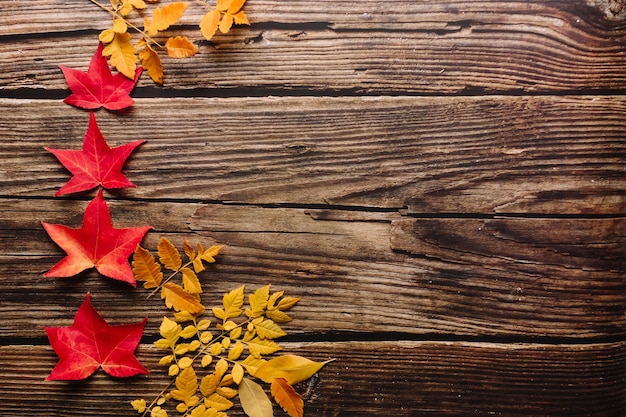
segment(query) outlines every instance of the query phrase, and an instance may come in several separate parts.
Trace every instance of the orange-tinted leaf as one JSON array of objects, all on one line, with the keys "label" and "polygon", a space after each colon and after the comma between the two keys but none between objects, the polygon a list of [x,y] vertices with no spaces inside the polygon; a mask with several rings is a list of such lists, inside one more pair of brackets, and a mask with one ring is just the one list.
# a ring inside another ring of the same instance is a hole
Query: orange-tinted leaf
[{"label": "orange-tinted leaf", "polygon": [[163,275],[161,271],[161,267],[155,260],[153,255],[147,250],[138,245],[135,250],[132,265],[133,272],[137,281],[144,281],[143,287],[147,289],[154,288],[159,286],[163,278]]},{"label": "orange-tinted leaf", "polygon": [[59,362],[47,378],[49,380],[77,380],[86,378],[100,367],[111,376],[122,377],[150,373],[139,362],[134,355],[134,351],[138,345],[147,319],[139,323],[114,326],[110,326],[91,305],[89,292],[83,303],[76,313],[73,324],[68,327],[51,327],[45,328],[51,345],[59,357]]},{"label": "orange-tinted leaf", "polygon": [[277,378],[272,381],[270,390],[275,400],[290,417],[302,417],[304,404],[302,398],[284,378]]},{"label": "orange-tinted leaf", "polygon": [[181,268],[182,276],[182,281],[184,289],[188,292],[192,294],[197,294],[202,293],[201,285],[197,276],[194,271],[189,268]]},{"label": "orange-tinted leaf", "polygon": [[204,307],[200,302],[199,295],[187,293],[182,287],[172,283],[167,283],[162,286],[161,298],[164,299],[168,308],[172,308],[177,311],[186,311],[192,314],[198,314],[204,311]]},{"label": "orange-tinted leaf", "polygon": [[240,11],[234,14],[233,13],[234,22],[235,24],[242,25],[248,25],[250,24],[248,19],[244,11]]},{"label": "orange-tinted leaf", "polygon": [[303,357],[289,354],[274,358],[268,361],[257,370],[254,376],[270,384],[276,378],[284,378],[291,385],[308,379],[324,366],[328,362],[315,362]]},{"label": "orange-tinted leaf", "polygon": [[232,15],[236,13],[241,10],[246,1],[247,0],[231,0],[229,6],[227,10],[227,13]]},{"label": "orange-tinted leaf", "polygon": [[225,33],[229,31],[232,26],[234,21],[233,16],[229,14],[225,14],[222,18],[219,24],[219,28],[220,32]]},{"label": "orange-tinted leaf", "polygon": [[131,35],[127,33],[116,33],[113,39],[103,50],[103,55],[106,57],[110,57],[110,64],[128,78],[133,79],[135,78],[135,72],[137,67],[136,62],[136,48],[130,43]]},{"label": "orange-tinted leaf", "polygon": [[200,23],[200,28],[202,34],[206,40],[211,40],[217,31],[220,19],[220,13],[215,9],[205,14]]},{"label": "orange-tinted leaf", "polygon": [[163,83],[163,69],[160,58],[157,53],[146,43],[143,48],[139,53],[139,57],[142,64],[142,68],[146,70],[151,79],[157,84],[162,85]]},{"label": "orange-tinted leaf", "polygon": [[175,58],[184,58],[189,57],[194,55],[198,52],[198,48],[186,37],[182,36],[176,36],[176,37],[168,39],[165,46],[167,50],[168,56]]},{"label": "orange-tinted leaf", "polygon": [[174,271],[178,271],[182,264],[182,260],[178,251],[174,245],[165,237],[161,237],[159,241],[157,246],[159,258],[161,263],[168,269]]},{"label": "orange-tinted leaf", "polygon": [[55,224],[42,223],[43,227],[52,239],[66,252],[67,256],[45,273],[45,277],[69,277],[77,274],[88,268],[94,267],[102,274],[111,278],[127,282],[135,287],[136,283],[128,258],[142,239],[151,226],[133,228],[117,229],[112,226],[109,210],[100,190],[94,199],[90,202],[85,210],[82,226],[77,229]]},{"label": "orange-tinted leaf", "polygon": [[145,29],[150,36],[154,36],[159,32],[167,29],[181,18],[188,6],[188,2],[178,2],[172,3],[155,9],[152,15],[152,19],[144,22]]}]

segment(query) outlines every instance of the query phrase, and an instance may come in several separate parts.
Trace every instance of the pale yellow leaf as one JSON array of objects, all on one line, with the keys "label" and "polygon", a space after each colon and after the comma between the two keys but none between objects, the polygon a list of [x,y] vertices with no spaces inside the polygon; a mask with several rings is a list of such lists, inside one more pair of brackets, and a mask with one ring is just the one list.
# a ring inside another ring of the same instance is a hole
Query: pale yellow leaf
[{"label": "pale yellow leaf", "polygon": [[277,378],[272,381],[270,390],[275,400],[290,417],[303,417],[303,411],[304,403],[301,397],[284,378]]},{"label": "pale yellow leaf", "polygon": [[136,62],[137,60],[135,47],[130,43],[131,35],[127,33],[116,33],[112,41],[105,46],[103,50],[103,56],[109,57],[111,66],[116,69],[125,76],[130,79],[135,79]]},{"label": "pale yellow leaf", "polygon": [[306,380],[319,371],[327,362],[316,362],[300,356],[288,354],[274,358],[268,361],[255,372],[254,376],[270,384],[276,378],[283,378],[291,385]]},{"label": "pale yellow leaf", "polygon": [[219,411],[223,411],[233,407],[233,402],[217,393],[214,393],[205,398],[205,404],[207,407],[215,409]]},{"label": "pale yellow leaf", "polygon": [[138,245],[135,250],[132,263],[132,269],[136,280],[144,282],[143,286],[148,289],[157,287],[161,284],[163,277],[161,270],[161,266],[156,262],[153,255],[147,250]]},{"label": "pale yellow leaf", "polygon": [[143,48],[139,53],[139,57],[141,61],[143,69],[145,69],[152,80],[159,85],[163,85],[163,69],[160,58],[157,52],[153,49],[146,43]]},{"label": "pale yellow leaf", "polygon": [[246,315],[251,318],[255,318],[261,316],[266,308],[269,297],[270,285],[266,285],[266,286],[259,288],[252,294],[248,298],[251,309],[250,310],[250,314]]},{"label": "pale yellow leaf", "polygon": [[184,58],[189,57],[195,55],[199,51],[197,47],[186,37],[182,36],[176,36],[168,39],[165,46],[167,50],[168,56],[175,58]]},{"label": "pale yellow leaf", "polygon": [[233,369],[231,373],[234,381],[237,384],[239,384],[244,376],[245,371],[242,365],[238,363],[234,363]]},{"label": "pale yellow leaf", "polygon": [[255,325],[255,328],[259,337],[266,339],[273,339],[287,335],[276,323],[269,319],[267,319]]},{"label": "pale yellow leaf", "polygon": [[161,298],[164,299],[168,308],[172,308],[177,311],[187,311],[192,314],[198,314],[204,312],[204,307],[200,302],[200,297],[196,294],[191,294],[187,292],[181,287],[172,283],[167,283],[163,285],[161,293]]},{"label": "pale yellow leaf", "polygon": [[220,308],[214,307],[213,306],[212,311],[216,318],[223,320],[225,320],[226,316],[225,315],[225,311],[222,309]]},{"label": "pale yellow leaf", "polygon": [[182,260],[179,252],[173,244],[166,237],[161,237],[158,243],[157,249],[160,261],[166,268],[176,272],[180,268],[182,264]]},{"label": "pale yellow leaf", "polygon": [[197,294],[202,293],[202,289],[198,278],[194,271],[187,267],[181,269],[182,274],[182,278],[183,288],[188,292],[192,294]]},{"label": "pale yellow leaf", "polygon": [[220,32],[225,33],[229,31],[233,24],[234,20],[233,16],[229,14],[224,14],[219,24],[219,28]]},{"label": "pale yellow leaf", "polygon": [[212,10],[204,15],[200,23],[200,29],[203,36],[206,40],[211,40],[217,31],[220,19],[220,13],[216,10]]},{"label": "pale yellow leaf", "polygon": [[300,302],[300,298],[294,297],[283,297],[278,303],[277,308],[282,311],[287,310],[294,306],[299,300]]},{"label": "pale yellow leaf", "polygon": [[239,385],[239,397],[241,405],[245,413],[250,417],[272,417],[273,413],[272,404],[261,386],[255,382],[249,379],[244,377]]},{"label": "pale yellow leaf", "polygon": [[238,360],[241,356],[244,350],[244,345],[241,341],[237,341],[228,354],[228,359],[232,361]]},{"label": "pale yellow leaf", "polygon": [[239,317],[242,313],[242,308],[244,300],[244,295],[245,285],[238,288],[231,291],[223,296],[223,302],[225,317],[225,319]]}]

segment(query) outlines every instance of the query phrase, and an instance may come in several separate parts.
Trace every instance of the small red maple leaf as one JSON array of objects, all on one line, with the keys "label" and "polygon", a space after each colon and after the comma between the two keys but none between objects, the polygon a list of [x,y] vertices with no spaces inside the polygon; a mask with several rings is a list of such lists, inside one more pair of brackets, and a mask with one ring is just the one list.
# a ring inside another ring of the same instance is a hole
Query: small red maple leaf
[{"label": "small red maple leaf", "polygon": [[122,167],[128,157],[136,147],[142,144],[146,140],[139,140],[112,148],[108,145],[100,131],[96,121],[94,113],[90,113],[90,118],[88,128],[84,138],[82,150],[68,150],[45,148],[49,152],[53,153],[66,169],[72,173],[73,177],[60,189],[56,192],[55,196],[88,190],[101,184],[106,189],[136,187],[121,172]]},{"label": "small red maple leaf", "polygon": [[88,292],[83,303],[76,313],[73,324],[67,327],[46,327],[45,329],[52,347],[59,357],[59,361],[46,380],[77,380],[86,378],[92,374],[101,366],[106,373],[115,377],[125,377],[150,373],[135,357],[134,352],[140,341],[147,318],[140,323],[110,326],[92,306],[90,300],[90,296]]},{"label": "small red maple leaf", "polygon": [[64,258],[43,275],[47,277],[70,277],[94,266],[102,274],[110,278],[127,282],[134,286],[136,282],[131,268],[128,259],[151,226],[132,228],[117,229],[112,226],[109,210],[100,189],[98,194],[86,207],[82,226],[78,229],[56,224],[42,223],[44,228],[53,241],[59,245],[68,255]]},{"label": "small red maple leaf", "polygon": [[59,66],[63,73],[72,94],[65,99],[65,103],[86,109],[96,109],[103,107],[109,110],[120,110],[131,106],[134,101],[129,95],[136,84],[142,72],[142,67],[137,68],[134,79],[130,79],[120,73],[112,74],[106,59],[102,54],[103,46],[101,42],[91,60],[87,73],[61,65]]}]

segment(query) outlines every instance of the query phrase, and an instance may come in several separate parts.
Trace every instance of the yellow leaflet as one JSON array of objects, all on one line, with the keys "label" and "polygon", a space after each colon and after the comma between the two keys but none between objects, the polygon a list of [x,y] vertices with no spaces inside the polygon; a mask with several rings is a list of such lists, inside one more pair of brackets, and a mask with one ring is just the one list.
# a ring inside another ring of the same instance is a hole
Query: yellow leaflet
[{"label": "yellow leaflet", "polygon": [[229,31],[232,26],[234,21],[233,16],[229,14],[225,14],[220,22],[219,27],[220,32],[225,33]]},{"label": "yellow leaflet", "polygon": [[177,311],[186,311],[192,314],[199,314],[204,311],[204,307],[200,302],[199,296],[196,294],[191,294],[187,292],[181,287],[172,283],[167,283],[163,285],[161,293],[161,298],[164,299],[167,307],[172,308]]},{"label": "yellow leaflet", "polygon": [[249,374],[254,376],[259,367],[260,367],[266,363],[267,361],[263,359],[252,357],[254,356],[248,356],[247,358],[240,362],[240,364],[245,367],[246,370]]},{"label": "yellow leaflet", "polygon": [[253,318],[261,316],[266,308],[269,297],[270,285],[267,285],[258,289],[252,294],[248,298],[251,309],[249,311],[248,317]]},{"label": "yellow leaflet", "polygon": [[327,362],[315,362],[301,356],[288,354],[271,359],[257,370],[254,376],[270,384],[276,378],[283,378],[291,385],[305,380],[309,378],[321,369]]},{"label": "yellow leaflet", "polygon": [[285,313],[277,309],[273,310],[270,310],[266,311],[266,317],[272,320],[277,323],[286,323],[292,320],[292,318]]},{"label": "yellow leaflet", "polygon": [[245,413],[250,417],[272,417],[273,415],[272,404],[261,386],[255,382],[247,378],[243,378],[239,386],[239,398]]},{"label": "yellow leaflet", "polygon": [[235,389],[227,387],[217,387],[216,392],[224,397],[229,398],[229,399],[235,397],[238,393],[239,392]]},{"label": "yellow leaflet", "polygon": [[145,29],[150,36],[154,36],[159,32],[167,29],[181,18],[188,6],[188,3],[184,2],[169,3],[168,5],[156,8],[153,12],[151,21],[146,19],[144,23]]},{"label": "yellow leaflet", "polygon": [[157,407],[152,408],[150,416],[153,417],[168,417],[167,411],[163,409],[159,406],[155,406]]},{"label": "yellow leaflet", "polygon": [[200,29],[203,36],[206,40],[211,40],[217,31],[220,19],[220,13],[214,9],[204,15],[200,23]]},{"label": "yellow leaflet", "polygon": [[202,367],[205,368],[211,364],[213,359],[213,357],[209,354],[207,354],[202,357],[201,364]]},{"label": "yellow leaflet", "polygon": [[181,323],[190,321],[194,321],[195,316],[186,311],[181,311],[176,313],[175,312],[174,316],[176,320],[177,321]]},{"label": "yellow leaflet", "polygon": [[227,11],[228,14],[234,14],[238,12],[243,6],[245,4],[246,0],[231,0],[228,8]]},{"label": "yellow leaflet", "polygon": [[223,411],[233,407],[234,403],[222,396],[216,393],[213,393],[205,399],[205,405],[210,408],[213,408],[219,411]]},{"label": "yellow leaflet", "polygon": [[161,266],[156,262],[152,254],[147,250],[138,245],[135,250],[132,265],[133,272],[137,281],[144,281],[144,288],[156,288],[161,284],[163,277],[161,270]]},{"label": "yellow leaflet", "polygon": [[264,339],[273,339],[284,336],[287,334],[275,323],[271,320],[267,319],[255,325],[255,328],[259,336]]},{"label": "yellow leaflet", "polygon": [[234,14],[233,13],[234,22],[235,24],[242,25],[248,25],[250,24],[248,19],[244,12],[245,11],[240,11]]},{"label": "yellow leaflet", "polygon": [[195,396],[198,386],[197,377],[193,367],[189,367],[180,372],[175,381],[176,389],[171,391],[170,393],[174,399],[184,402],[188,406],[193,406],[198,402],[198,398]]},{"label": "yellow leaflet", "polygon": [[266,339],[262,339],[257,337],[247,343],[250,354],[255,357],[259,358],[263,355],[274,353],[282,349],[277,343],[272,340]]},{"label": "yellow leaflet", "polygon": [[115,18],[117,19],[114,19],[112,28],[114,32],[119,33],[123,33],[127,31],[127,25],[124,19],[119,18]]},{"label": "yellow leaflet", "polygon": [[233,369],[231,373],[233,379],[236,384],[239,384],[244,376],[245,372],[243,367],[241,364],[237,363],[233,366]]},{"label": "yellow leaflet", "polygon": [[287,413],[292,417],[303,417],[303,410],[304,404],[302,399],[298,393],[287,382],[284,378],[277,378],[272,381],[270,389],[272,394],[276,401],[283,409]]},{"label": "yellow leaflet", "polygon": [[144,40],[144,45],[143,49],[139,53],[139,57],[141,61],[143,69],[145,69],[152,80],[161,86],[163,83],[163,70],[162,66],[161,61],[156,51],[154,51]]},{"label": "yellow leaflet", "polygon": [[244,295],[245,285],[243,285],[236,289],[231,291],[223,296],[224,315],[225,313],[224,319],[239,317],[242,313],[241,309],[243,305],[244,299]]},{"label": "yellow leaflet", "polygon": [[180,334],[181,338],[188,339],[193,337],[197,334],[197,330],[196,327],[192,325],[189,325],[184,328]]},{"label": "yellow leaflet", "polygon": [[193,363],[193,359],[188,357],[182,357],[178,362],[178,364],[181,369],[185,369],[189,368],[192,364]]},{"label": "yellow leaflet", "polygon": [[99,40],[104,44],[108,44],[109,43],[113,40],[115,35],[115,32],[111,27],[100,32],[99,36]]},{"label": "yellow leaflet", "polygon": [[109,57],[111,66],[128,78],[134,79],[136,66],[136,51],[134,46],[130,42],[132,36],[128,33],[116,33],[113,38],[113,40],[104,47],[102,56]]},{"label": "yellow leaflet", "polygon": [[222,358],[216,363],[215,368],[215,374],[219,376],[220,378],[227,372],[229,367],[228,362],[224,359]]},{"label": "yellow leaflet", "polygon": [[294,297],[283,297],[279,302],[277,306],[278,310],[287,310],[294,306],[299,300],[300,302],[300,298]]},{"label": "yellow leaflet", "polygon": [[232,361],[239,359],[239,358],[242,354],[244,350],[244,345],[241,341],[237,341],[228,354],[228,359]]},{"label": "yellow leaflet", "polygon": [[224,246],[220,245],[214,245],[205,250],[201,250],[202,246],[198,243],[199,250],[199,254],[198,256],[203,260],[210,263],[214,263],[215,261],[214,257],[218,255],[222,247]]},{"label": "yellow leaflet", "polygon": [[199,51],[195,45],[186,37],[182,36],[176,36],[168,39],[165,46],[167,50],[168,56],[175,58],[184,58],[189,57],[195,55]]},{"label": "yellow leaflet", "polygon": [[203,396],[207,397],[215,392],[221,380],[221,376],[219,376],[213,373],[206,376],[202,378],[200,385],[200,391]]},{"label": "yellow leaflet", "polygon": [[202,293],[202,289],[198,278],[194,271],[186,267],[181,270],[182,274],[182,278],[183,288],[188,292],[192,294],[197,294]]},{"label": "yellow leaflet", "polygon": [[134,409],[140,413],[142,413],[145,411],[146,407],[146,401],[143,399],[139,399],[131,401],[131,405]]},{"label": "yellow leaflet", "polygon": [[191,262],[195,257],[195,251],[193,247],[194,246],[191,246],[189,242],[185,237],[183,244],[183,249],[186,255]]},{"label": "yellow leaflet", "polygon": [[161,237],[158,244],[157,248],[160,261],[166,268],[171,270],[176,271],[181,267],[182,261],[179,253],[175,246],[165,237]]},{"label": "yellow leaflet", "polygon": [[163,320],[159,328],[160,334],[163,338],[173,341],[175,343],[178,339],[183,328],[179,324],[172,320],[164,316]]}]

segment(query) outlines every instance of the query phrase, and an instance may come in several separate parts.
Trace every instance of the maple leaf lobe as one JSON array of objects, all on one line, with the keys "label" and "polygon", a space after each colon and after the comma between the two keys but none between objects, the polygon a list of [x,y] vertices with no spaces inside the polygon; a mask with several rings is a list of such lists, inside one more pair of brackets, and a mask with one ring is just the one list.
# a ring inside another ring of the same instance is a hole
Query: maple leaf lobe
[{"label": "maple leaf lobe", "polygon": [[90,295],[88,292],[83,303],[76,313],[73,324],[67,327],[49,327],[45,329],[52,347],[59,357],[58,363],[47,378],[47,380],[77,380],[86,378],[92,374],[100,367],[111,376],[124,377],[150,373],[135,357],[134,352],[140,341],[147,318],[138,323],[110,326],[94,308],[91,303]]}]

